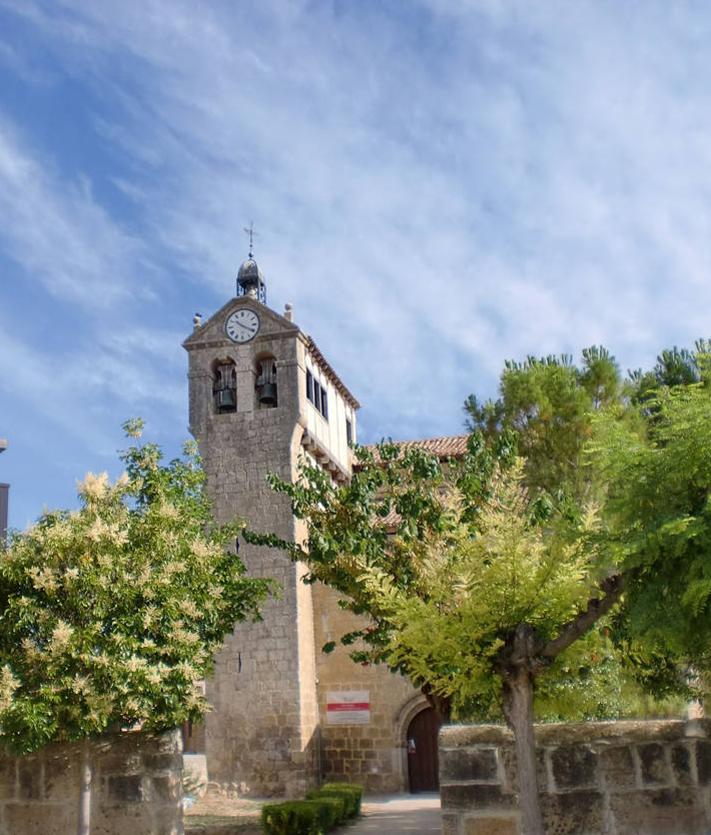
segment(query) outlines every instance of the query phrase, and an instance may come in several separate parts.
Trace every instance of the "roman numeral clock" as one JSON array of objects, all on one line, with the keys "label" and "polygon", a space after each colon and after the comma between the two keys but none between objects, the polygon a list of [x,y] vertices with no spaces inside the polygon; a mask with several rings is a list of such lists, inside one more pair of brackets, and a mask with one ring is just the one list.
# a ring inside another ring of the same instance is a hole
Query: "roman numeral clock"
[{"label": "roman numeral clock", "polygon": [[244,343],[248,342],[255,337],[259,330],[260,322],[258,314],[254,311],[248,308],[243,308],[232,313],[227,319],[225,323],[225,331],[227,335],[233,342],[240,343]]}]

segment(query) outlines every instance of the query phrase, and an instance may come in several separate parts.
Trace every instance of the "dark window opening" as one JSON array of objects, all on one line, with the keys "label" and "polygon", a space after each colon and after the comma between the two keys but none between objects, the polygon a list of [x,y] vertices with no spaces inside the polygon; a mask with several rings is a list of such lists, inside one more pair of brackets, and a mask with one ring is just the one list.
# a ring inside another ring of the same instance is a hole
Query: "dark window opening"
[{"label": "dark window opening", "polygon": [[306,390],[307,398],[327,421],[328,419],[328,398],[326,389],[314,378],[312,372],[307,369],[306,376]]},{"label": "dark window opening", "polygon": [[316,381],[314,381],[314,400],[313,400],[315,408],[319,411],[321,410],[321,388],[320,384]]},{"label": "dark window opening", "polygon": [[351,420],[347,418],[346,421],[346,439],[349,446],[353,443],[353,437],[352,424]]}]

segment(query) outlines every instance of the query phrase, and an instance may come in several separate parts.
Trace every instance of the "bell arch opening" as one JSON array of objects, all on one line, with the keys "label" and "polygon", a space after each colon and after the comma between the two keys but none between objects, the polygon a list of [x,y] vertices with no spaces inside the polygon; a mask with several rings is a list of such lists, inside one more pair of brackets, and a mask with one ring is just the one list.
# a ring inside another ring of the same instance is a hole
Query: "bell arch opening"
[{"label": "bell arch opening", "polygon": [[277,367],[275,358],[271,355],[264,355],[256,358],[255,369],[255,386],[256,404],[258,409],[273,408],[277,408],[278,402]]},{"label": "bell arch opening", "polygon": [[216,359],[212,364],[213,396],[214,406],[216,413],[220,414],[236,412],[237,405],[236,386],[236,368],[235,363],[231,358]]}]

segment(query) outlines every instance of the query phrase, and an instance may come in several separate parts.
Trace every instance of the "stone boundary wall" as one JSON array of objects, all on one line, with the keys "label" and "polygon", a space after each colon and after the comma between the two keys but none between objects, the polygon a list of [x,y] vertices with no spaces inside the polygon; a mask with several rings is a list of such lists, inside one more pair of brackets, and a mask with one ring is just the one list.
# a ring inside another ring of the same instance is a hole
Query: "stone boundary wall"
[{"label": "stone boundary wall", "polygon": [[[132,732],[112,735],[92,744],[93,774],[91,816],[91,835],[182,835],[182,744],[177,731],[155,736]],[[51,745],[32,755],[21,757],[0,754],[0,835],[76,835],[80,783],[81,743]]]},{"label": "stone boundary wall", "polygon": [[[711,831],[711,720],[673,721],[629,721],[536,725],[538,777],[547,835],[701,835]],[[520,819],[517,807],[517,780],[512,733],[501,725],[447,726],[440,733],[440,774],[443,835],[520,835]]]}]

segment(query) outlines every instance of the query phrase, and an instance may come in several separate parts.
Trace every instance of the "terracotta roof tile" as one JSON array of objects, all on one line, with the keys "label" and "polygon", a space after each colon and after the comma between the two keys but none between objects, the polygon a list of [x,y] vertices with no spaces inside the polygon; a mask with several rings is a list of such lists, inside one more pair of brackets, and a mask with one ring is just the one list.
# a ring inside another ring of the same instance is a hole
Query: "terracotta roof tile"
[{"label": "terracotta roof tile", "polygon": [[[466,453],[467,443],[469,435],[459,435],[455,436],[447,436],[425,439],[398,441],[394,442],[396,445],[405,450],[415,448],[421,449],[435,455],[440,459],[455,458],[461,458]],[[366,448],[374,452],[377,460],[377,445],[367,445]]]}]

